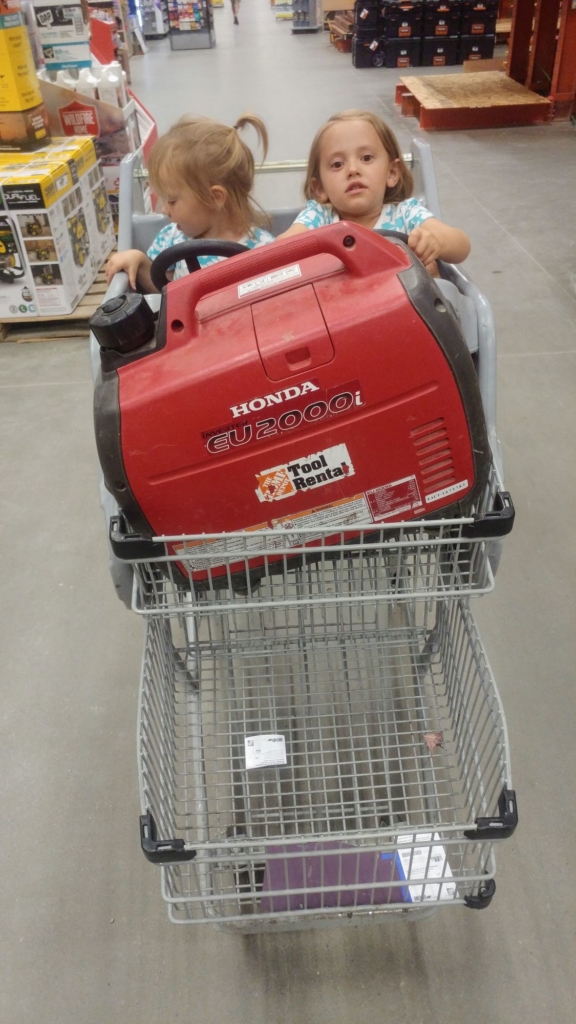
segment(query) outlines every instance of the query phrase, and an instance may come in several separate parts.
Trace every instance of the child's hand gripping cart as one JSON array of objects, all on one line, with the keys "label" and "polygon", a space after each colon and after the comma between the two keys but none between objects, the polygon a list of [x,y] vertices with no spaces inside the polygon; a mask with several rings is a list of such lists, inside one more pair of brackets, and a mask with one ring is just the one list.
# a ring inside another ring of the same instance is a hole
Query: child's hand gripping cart
[{"label": "child's hand gripping cart", "polygon": [[[503,710],[467,598],[493,588],[488,545],[512,527],[513,509],[492,460],[474,365],[447,300],[404,244],[344,222],[229,259],[164,287],[157,323],[143,297],[131,294],[105,303],[92,325],[102,347],[102,372],[96,388],[96,431],[106,485],[122,512],[110,525],[114,552],[134,566],[134,606],[148,621],[139,720],[142,846],[148,859],[162,865],[163,893],[175,922],[210,921],[242,930],[367,921],[451,904],[486,907],[495,891],[493,841],[512,834],[517,820]],[[159,286],[170,263],[199,249],[193,243],[162,254],[152,272]]]}]

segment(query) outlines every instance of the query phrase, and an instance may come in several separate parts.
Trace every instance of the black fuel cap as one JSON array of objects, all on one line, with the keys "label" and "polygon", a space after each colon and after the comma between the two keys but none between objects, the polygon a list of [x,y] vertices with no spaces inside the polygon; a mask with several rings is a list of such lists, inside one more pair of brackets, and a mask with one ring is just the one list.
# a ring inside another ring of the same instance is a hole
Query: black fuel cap
[{"label": "black fuel cap", "polygon": [[131,293],[110,299],[100,306],[89,320],[89,325],[102,349],[126,353],[131,352],[145,344],[153,338],[155,330],[155,317],[144,296],[137,293]]}]

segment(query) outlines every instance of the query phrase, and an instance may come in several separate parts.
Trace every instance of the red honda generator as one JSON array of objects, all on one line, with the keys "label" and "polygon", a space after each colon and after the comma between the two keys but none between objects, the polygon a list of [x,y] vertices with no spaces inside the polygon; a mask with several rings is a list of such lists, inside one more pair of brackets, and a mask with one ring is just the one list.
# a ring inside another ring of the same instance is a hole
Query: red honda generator
[{"label": "red honda generator", "polygon": [[[123,512],[129,531],[144,538],[296,527],[364,526],[467,515],[485,488],[491,460],[475,368],[455,316],[424,267],[403,242],[343,221],[250,251],[232,242],[189,242],[165,251],[152,264],[152,280],[163,293],[157,321],[143,295],[132,293],[107,301],[90,322],[101,347],[101,373],[95,395],[96,439],[105,482]],[[166,272],[176,261],[212,253],[231,258],[167,284]]]}]

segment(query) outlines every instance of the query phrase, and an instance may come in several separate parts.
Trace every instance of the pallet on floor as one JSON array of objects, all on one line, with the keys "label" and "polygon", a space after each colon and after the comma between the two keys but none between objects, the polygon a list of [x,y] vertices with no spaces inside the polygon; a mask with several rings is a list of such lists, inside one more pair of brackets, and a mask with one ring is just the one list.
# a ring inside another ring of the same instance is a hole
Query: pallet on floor
[{"label": "pallet on floor", "polygon": [[512,19],[510,18],[499,18],[496,23],[496,43],[507,43],[509,39],[511,31]]},{"label": "pallet on floor", "polygon": [[107,286],[104,270],[100,270],[96,279],[73,311],[67,315],[50,316],[30,318],[8,318],[0,320],[0,342],[35,342],[59,340],[89,336],[88,321],[103,301]]},{"label": "pallet on floor", "polygon": [[504,127],[539,124],[550,121],[552,117],[552,106],[549,100],[520,85],[502,72],[489,72],[401,78],[396,90],[396,103],[401,106],[402,115],[418,117],[420,128],[427,130],[447,130]]}]

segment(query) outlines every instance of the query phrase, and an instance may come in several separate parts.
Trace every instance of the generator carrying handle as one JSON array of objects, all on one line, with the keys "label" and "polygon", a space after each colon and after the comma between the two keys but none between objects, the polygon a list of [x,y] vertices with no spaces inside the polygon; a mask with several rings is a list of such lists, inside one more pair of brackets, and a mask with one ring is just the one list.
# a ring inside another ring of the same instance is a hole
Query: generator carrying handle
[{"label": "generator carrying handle", "polygon": [[171,287],[185,287],[187,302],[193,310],[202,298],[214,291],[264,276],[268,277],[273,272],[304,259],[325,254],[333,255],[343,263],[352,276],[365,278],[370,277],[389,267],[394,261],[402,271],[411,265],[410,257],[398,246],[383,248],[381,238],[377,233],[361,226],[340,221],[327,227],[307,231],[289,238],[277,241],[242,254],[242,259],[231,258],[212,267],[204,268],[203,272],[177,281]]}]

